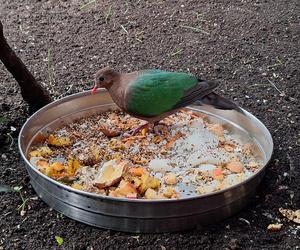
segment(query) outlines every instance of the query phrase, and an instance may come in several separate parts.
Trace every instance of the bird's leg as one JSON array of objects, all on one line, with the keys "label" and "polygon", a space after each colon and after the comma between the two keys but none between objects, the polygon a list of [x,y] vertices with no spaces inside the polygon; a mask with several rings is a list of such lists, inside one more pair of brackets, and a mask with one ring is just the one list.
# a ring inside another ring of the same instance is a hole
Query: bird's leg
[{"label": "bird's leg", "polygon": [[148,123],[146,123],[141,125],[136,128],[133,129],[125,133],[124,136],[133,136],[137,134],[139,132],[145,128],[149,128],[151,126],[152,128],[151,129],[154,133],[159,134],[160,134],[160,131],[157,129],[155,129],[157,125],[158,126],[163,126],[168,127],[168,125],[164,123],[157,121],[153,123],[146,122]]},{"label": "bird's leg", "polygon": [[140,131],[145,128],[149,127],[150,124],[148,122],[144,124],[139,126],[136,128],[131,130],[124,135],[128,136],[133,136],[135,135]]}]

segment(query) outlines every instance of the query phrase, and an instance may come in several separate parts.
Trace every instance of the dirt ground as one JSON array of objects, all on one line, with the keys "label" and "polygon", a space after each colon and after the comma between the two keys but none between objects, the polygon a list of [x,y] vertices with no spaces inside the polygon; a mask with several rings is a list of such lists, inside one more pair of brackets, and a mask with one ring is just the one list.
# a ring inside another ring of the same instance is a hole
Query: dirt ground
[{"label": "dirt ground", "polygon": [[[300,8],[298,0],[244,0],[238,1],[222,0],[218,1],[208,0],[107,1],[97,0],[85,6],[88,1],[70,0],[14,0],[0,0],[0,15],[8,41],[36,77],[51,93],[56,98],[91,88],[94,71],[105,64],[126,72],[148,68],[160,68],[170,70],[190,71],[202,78],[217,80],[220,84],[219,92],[235,101],[262,120],[272,133],[275,146],[274,154],[258,192],[249,205],[238,214],[220,223],[201,229],[178,233],[136,235],[95,228],[69,219],[51,209],[37,197],[29,182],[29,178],[21,161],[17,146],[17,138],[19,130],[28,117],[28,107],[22,100],[18,86],[6,69],[0,63],[0,130],[2,137],[0,153],[0,183],[15,187],[23,187],[20,191],[24,199],[29,198],[22,217],[17,209],[22,202],[19,192],[0,193],[0,249],[170,249],[300,249],[300,226],[283,218],[277,210],[281,207],[295,209],[300,208],[299,123],[299,97],[300,93],[299,74],[299,16]],[[279,232],[267,232],[267,225],[280,222],[284,225]],[[65,242],[59,247],[54,236],[61,236]]]}]

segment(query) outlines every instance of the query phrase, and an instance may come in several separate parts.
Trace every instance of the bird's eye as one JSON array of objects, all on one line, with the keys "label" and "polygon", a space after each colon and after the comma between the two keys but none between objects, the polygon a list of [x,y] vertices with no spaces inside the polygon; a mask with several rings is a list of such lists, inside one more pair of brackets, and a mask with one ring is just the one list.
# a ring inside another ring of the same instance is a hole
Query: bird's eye
[{"label": "bird's eye", "polygon": [[100,81],[104,81],[104,77],[100,77],[99,80]]}]

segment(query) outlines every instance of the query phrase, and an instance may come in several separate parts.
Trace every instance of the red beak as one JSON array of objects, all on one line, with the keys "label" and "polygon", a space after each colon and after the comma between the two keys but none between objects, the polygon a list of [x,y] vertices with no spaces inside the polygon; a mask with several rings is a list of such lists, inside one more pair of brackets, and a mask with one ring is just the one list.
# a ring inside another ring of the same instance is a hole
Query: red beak
[{"label": "red beak", "polygon": [[97,86],[95,85],[91,91],[91,94],[95,94],[97,91]]}]

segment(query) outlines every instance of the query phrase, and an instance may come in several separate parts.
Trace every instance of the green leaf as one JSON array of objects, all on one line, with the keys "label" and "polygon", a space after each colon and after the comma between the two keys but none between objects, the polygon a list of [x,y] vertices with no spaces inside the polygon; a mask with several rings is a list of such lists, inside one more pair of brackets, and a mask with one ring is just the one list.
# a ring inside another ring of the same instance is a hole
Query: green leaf
[{"label": "green leaf", "polygon": [[9,122],[9,119],[3,116],[0,116],[0,124],[5,124]]},{"label": "green leaf", "polygon": [[63,238],[59,236],[55,236],[55,238],[59,246],[60,246],[64,243],[64,239]]}]

